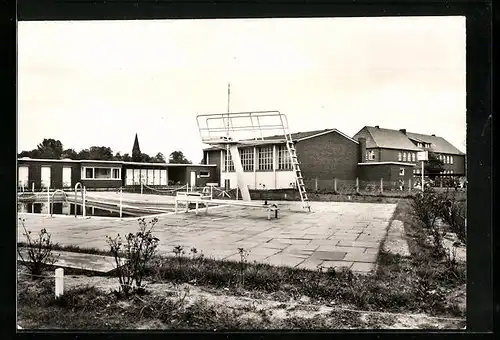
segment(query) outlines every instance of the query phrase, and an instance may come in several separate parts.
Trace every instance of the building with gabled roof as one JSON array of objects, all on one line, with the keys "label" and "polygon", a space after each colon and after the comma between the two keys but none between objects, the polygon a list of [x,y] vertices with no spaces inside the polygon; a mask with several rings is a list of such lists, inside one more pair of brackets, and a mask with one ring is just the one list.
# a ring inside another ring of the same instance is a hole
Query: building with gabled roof
[{"label": "building with gabled roof", "polygon": [[465,154],[442,137],[433,134],[429,135],[419,133],[409,132],[404,129],[388,129],[377,126],[365,126],[359,132],[355,134],[353,138],[357,140],[361,138],[366,139],[366,146],[364,162],[368,163],[373,162],[383,162],[394,161],[415,164],[414,175],[420,175],[421,163],[417,161],[417,153],[421,151],[427,151],[435,154],[444,164],[443,175],[454,175],[465,176]]}]

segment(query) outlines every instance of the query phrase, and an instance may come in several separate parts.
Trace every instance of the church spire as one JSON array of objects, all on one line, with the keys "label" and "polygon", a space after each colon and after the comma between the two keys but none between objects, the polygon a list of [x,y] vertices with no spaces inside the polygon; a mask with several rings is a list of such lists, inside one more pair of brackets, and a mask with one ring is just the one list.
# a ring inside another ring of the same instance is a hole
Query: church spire
[{"label": "church spire", "polygon": [[141,153],[138,140],[138,136],[136,132],[134,143],[132,150],[132,161],[137,162],[139,162],[141,159]]}]

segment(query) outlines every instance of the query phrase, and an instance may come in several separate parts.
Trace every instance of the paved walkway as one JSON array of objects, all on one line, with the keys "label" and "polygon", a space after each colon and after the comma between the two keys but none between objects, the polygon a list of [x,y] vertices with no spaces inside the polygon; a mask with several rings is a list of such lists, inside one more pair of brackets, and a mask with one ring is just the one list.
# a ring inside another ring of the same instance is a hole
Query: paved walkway
[{"label": "paved walkway", "polygon": [[[247,260],[315,270],[318,266],[329,267],[347,267],[356,272],[368,272],[374,269],[380,244],[385,237],[389,221],[395,209],[395,204],[348,203],[342,202],[312,202],[312,213],[307,213],[300,206],[300,202],[281,202],[280,218],[267,220],[267,211],[259,208],[221,206],[209,209],[208,216],[203,211],[196,215],[192,212],[158,216],[159,221],[155,228],[155,234],[160,239],[159,252],[172,254],[173,246],[182,245],[188,254],[192,246],[204,253],[208,257],[239,261],[238,247],[250,251]],[[25,221],[27,229],[35,233],[44,227],[52,236],[52,240],[61,244],[107,249],[105,236],[115,236],[137,231],[138,225],[135,219],[120,220],[113,218],[78,218],[67,216],[48,217],[43,215],[29,214],[19,214]],[[22,228],[18,226],[18,240],[23,240]]]}]

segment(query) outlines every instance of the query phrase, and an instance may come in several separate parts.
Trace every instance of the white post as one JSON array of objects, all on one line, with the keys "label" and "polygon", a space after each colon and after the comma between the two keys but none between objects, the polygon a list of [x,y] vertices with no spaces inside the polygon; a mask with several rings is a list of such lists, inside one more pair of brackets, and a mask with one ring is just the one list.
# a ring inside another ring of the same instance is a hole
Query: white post
[{"label": "white post", "polygon": [[237,185],[236,190],[236,200],[238,200],[239,194],[239,189]]},{"label": "white post", "polygon": [[359,179],[360,178],[356,177],[356,193],[359,193]]},{"label": "white post", "polygon": [[83,197],[82,208],[83,212],[82,210],[83,218],[87,217],[86,216],[86,203],[85,205],[86,197],[86,188],[84,185],[83,190]]},{"label": "white post", "polygon": [[337,192],[337,180],[338,179],[334,178],[334,192]]},{"label": "white post", "polygon": [[383,178],[381,178],[380,181],[380,192],[383,193]]},{"label": "white post", "polygon": [[421,189],[423,193],[424,191],[424,162],[422,159],[421,164],[422,162],[421,171]]},{"label": "white post", "polygon": [[409,182],[408,187],[408,192],[411,192],[412,181],[410,177],[408,184]]},{"label": "white post", "polygon": [[47,200],[48,206],[47,215],[50,216],[50,187],[48,187],[47,190]]},{"label": "white post", "polygon": [[141,178],[141,195],[143,195],[143,182]]},{"label": "white post", "polygon": [[35,184],[36,183],[32,182],[32,191],[34,194],[35,190]]},{"label": "white post", "polygon": [[317,193],[318,189],[318,178],[315,178],[315,190]]},{"label": "white post", "polygon": [[55,297],[58,298],[63,295],[64,291],[64,272],[63,268],[59,268],[55,270]]},{"label": "white post", "polygon": [[119,209],[120,215],[120,220],[122,217],[122,201],[123,197],[122,193],[123,195],[122,187],[120,187],[120,211]]}]

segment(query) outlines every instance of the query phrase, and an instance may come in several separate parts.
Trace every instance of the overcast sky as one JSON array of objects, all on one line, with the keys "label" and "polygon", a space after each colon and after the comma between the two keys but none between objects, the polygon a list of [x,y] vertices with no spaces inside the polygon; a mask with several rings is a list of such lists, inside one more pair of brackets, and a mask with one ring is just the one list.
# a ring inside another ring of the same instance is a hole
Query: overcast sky
[{"label": "overcast sky", "polygon": [[202,159],[202,147],[195,116],[201,113],[222,113],[227,111],[227,83],[231,82],[231,111],[278,110],[287,114],[292,132],[334,128],[352,136],[366,124],[442,136],[465,152],[466,114],[465,17],[385,18],[270,19],[113,21],[37,22],[18,22],[18,151],[33,149],[44,138],[60,139],[65,148],[80,150],[94,145],[111,147],[114,152],[131,153],[135,134],[138,133],[141,151],[154,156],[158,151],[168,156],[173,150],[182,150],[195,164]]}]

